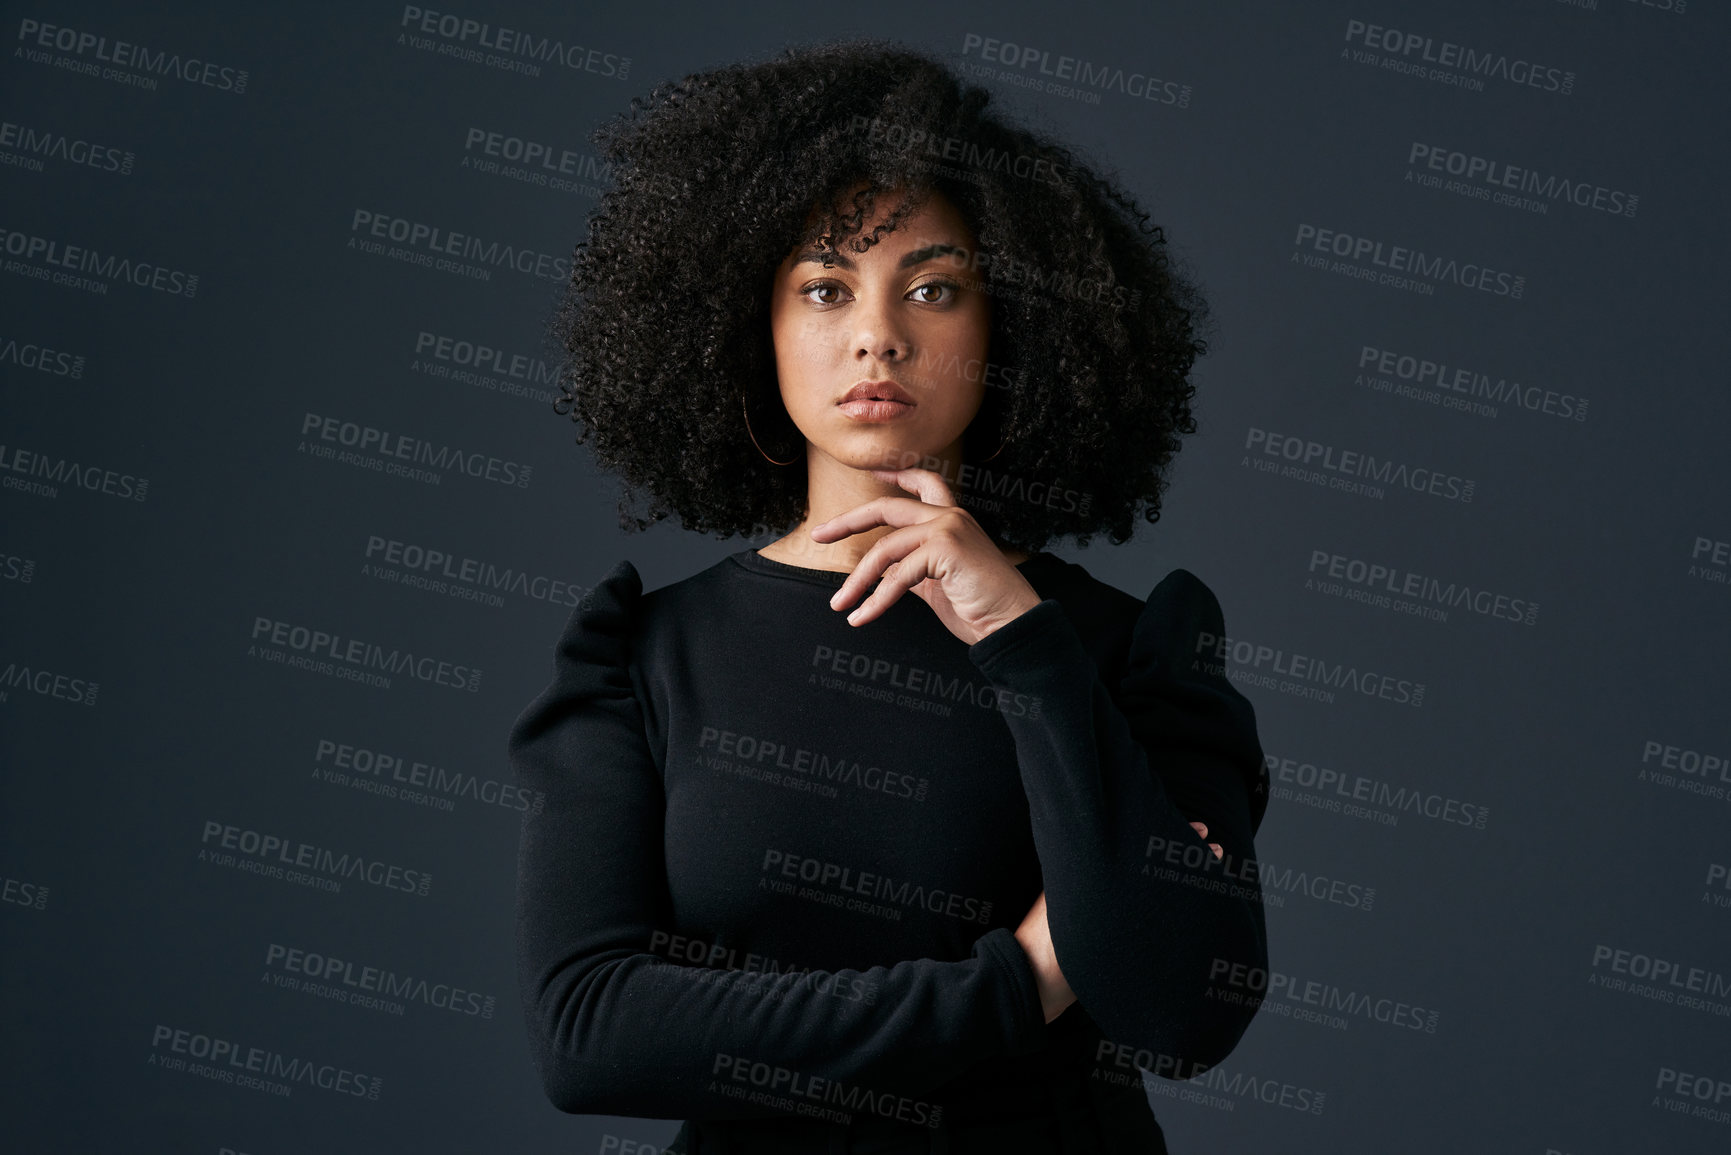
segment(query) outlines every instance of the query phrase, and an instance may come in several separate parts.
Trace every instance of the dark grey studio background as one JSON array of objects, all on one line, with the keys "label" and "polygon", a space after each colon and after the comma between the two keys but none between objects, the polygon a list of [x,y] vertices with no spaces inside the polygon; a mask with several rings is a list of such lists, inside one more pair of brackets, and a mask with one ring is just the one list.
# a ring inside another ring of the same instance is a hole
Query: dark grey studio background
[{"label": "dark grey studio background", "polygon": [[[534,79],[399,45],[401,6],[56,4],[6,5],[0,122],[133,155],[124,175],[9,144],[0,174],[0,475],[0,759],[1,1116],[10,1151],[610,1151],[668,1139],[676,1122],[564,1117],[544,1102],[527,1057],[511,964],[516,811],[457,793],[448,812],[315,779],[320,740],[386,752],[483,782],[510,783],[503,734],[544,681],[568,603],[509,591],[496,606],[364,576],[369,538],[394,539],[585,588],[627,556],[653,589],[743,547],[664,527],[635,538],[616,529],[615,492],[543,401],[414,368],[420,332],[536,357],[558,282],[505,269],[475,281],[348,248],[358,208],[564,256],[594,198],[461,167],[471,128],[586,153],[588,131],[658,79],[836,34],[877,31],[963,62],[970,33],[1190,85],[1185,108],[1103,91],[1095,104],[990,79],[1001,100],[1122,174],[1205,282],[1221,325],[1198,374],[1201,431],[1186,445],[1162,522],[1128,546],[1059,551],[1141,598],[1175,565],[1210,582],[1235,639],[1425,684],[1422,707],[1338,691],[1331,703],[1248,683],[1267,753],[1420,799],[1485,809],[1483,829],[1384,806],[1396,824],[1312,805],[1295,770],[1278,772],[1258,855],[1291,882],[1268,912],[1274,970],[1354,1006],[1321,1023],[1266,1011],[1211,1081],[1149,1084],[1174,1151],[1713,1152],[1731,1145],[1730,775],[1696,759],[1731,756],[1726,372],[1725,15],[1708,3],[1382,3],[879,4],[867,19],[817,5],[493,5],[449,10],[631,58],[628,80],[549,67]],[[383,690],[248,656],[257,618],[309,626],[481,670],[474,693],[404,676]],[[435,486],[299,453],[308,412],[531,465],[526,488],[448,472]],[[463,988],[497,1000],[491,1019],[411,1002],[401,1017],[275,987],[266,953],[274,942]],[[17,34],[28,19],[208,59],[249,73],[244,95],[165,77],[153,92],[29,58]],[[198,860],[213,821],[431,874],[426,896],[350,880],[336,894]],[[160,1025],[377,1077],[377,1099],[297,1085],[287,1098],[150,1065]],[[1491,78],[1479,92],[1343,57],[1349,20],[1397,28],[1575,74],[1568,94]],[[1398,487],[1371,498],[1247,466],[1251,430],[1273,431],[1473,480],[1470,504]],[[1305,588],[1316,550],[1538,603],[1531,626],[1456,607],[1441,622]],[[1520,299],[1441,281],[1418,293],[1295,263],[1306,223],[1524,276]],[[1539,213],[1405,180],[1414,141],[1639,197],[1633,217],[1554,200]],[[1366,345],[1588,401],[1583,421],[1503,402],[1491,417],[1355,384]],[[44,238],[198,274],[193,298],[111,281],[106,293],[40,281],[26,239]],[[149,480],[143,502],[62,483],[53,497],[28,491],[18,452]],[[1377,1021],[1396,1002],[1434,1013],[1435,1033]],[[1371,907],[1314,897],[1335,881],[1376,895]],[[1656,962],[1675,966],[1644,994],[1616,988]],[[1280,1105],[1293,1088],[1322,1095],[1320,1113]]]}]

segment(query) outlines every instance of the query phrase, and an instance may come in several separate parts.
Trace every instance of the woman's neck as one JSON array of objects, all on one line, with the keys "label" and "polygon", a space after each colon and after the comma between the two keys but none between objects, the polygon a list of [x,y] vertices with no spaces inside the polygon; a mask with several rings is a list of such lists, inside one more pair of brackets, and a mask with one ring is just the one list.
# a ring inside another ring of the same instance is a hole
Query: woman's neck
[{"label": "woman's neck", "polygon": [[[876,541],[875,535],[868,540],[858,540],[864,535],[855,535],[840,542],[818,543],[809,537],[809,526],[817,522],[803,521],[791,533],[756,551],[766,558],[789,565],[851,573]],[[999,545],[999,550],[1007,562],[1016,566],[1030,556],[1029,552]]]},{"label": "woman's neck", "polygon": [[[875,498],[896,496],[919,500],[918,495],[890,480],[877,478],[866,468],[844,463],[808,445],[806,515],[790,533],[758,551],[762,556],[785,564],[851,573],[879,538],[899,527],[878,525],[833,542],[815,542],[808,533],[811,527],[831,520]],[[943,479],[953,498],[958,487],[961,446],[960,439],[938,454],[925,456],[909,455],[884,461],[882,469],[912,468],[929,469]],[[1011,565],[1019,564],[1030,556],[1028,552],[999,545],[1000,551]]]}]

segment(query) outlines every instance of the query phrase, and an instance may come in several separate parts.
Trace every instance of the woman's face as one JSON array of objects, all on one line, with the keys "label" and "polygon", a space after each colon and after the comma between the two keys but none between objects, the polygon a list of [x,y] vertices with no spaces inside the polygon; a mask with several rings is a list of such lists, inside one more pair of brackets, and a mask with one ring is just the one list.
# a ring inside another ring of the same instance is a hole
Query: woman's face
[{"label": "woman's face", "polygon": [[[990,303],[971,262],[976,239],[953,203],[934,191],[921,208],[859,255],[842,246],[830,251],[832,266],[825,269],[819,251],[791,253],[776,271],[771,299],[771,324],[780,394],[789,415],[815,451],[856,469],[897,468],[920,464],[927,455],[959,460],[959,439],[981,405],[985,387]],[[857,385],[865,395],[896,393],[884,385],[892,382],[907,403],[844,400]],[[899,191],[879,197],[869,229],[886,218],[900,198]]]}]

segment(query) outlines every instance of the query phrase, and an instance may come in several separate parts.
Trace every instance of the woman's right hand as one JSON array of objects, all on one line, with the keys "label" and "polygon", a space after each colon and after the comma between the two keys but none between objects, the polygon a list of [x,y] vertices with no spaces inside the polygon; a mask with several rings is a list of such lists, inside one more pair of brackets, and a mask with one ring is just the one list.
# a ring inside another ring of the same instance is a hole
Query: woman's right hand
[{"label": "woman's right hand", "polygon": [[[1207,834],[1207,828],[1206,824],[1198,821],[1190,821],[1189,824],[1196,829],[1199,835],[1205,839]],[[1213,851],[1217,859],[1223,858],[1223,850],[1221,844],[1214,842],[1207,843]]]}]

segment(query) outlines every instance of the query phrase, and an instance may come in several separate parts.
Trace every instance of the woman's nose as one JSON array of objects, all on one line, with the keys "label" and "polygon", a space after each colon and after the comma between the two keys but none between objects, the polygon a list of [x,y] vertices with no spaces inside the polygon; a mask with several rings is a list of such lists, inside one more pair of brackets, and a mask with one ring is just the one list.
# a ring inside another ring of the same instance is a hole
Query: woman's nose
[{"label": "woman's nose", "polygon": [[911,352],[909,336],[894,305],[888,302],[879,302],[861,309],[857,315],[858,325],[853,338],[853,355],[857,361],[874,358],[886,361],[906,361]]}]

